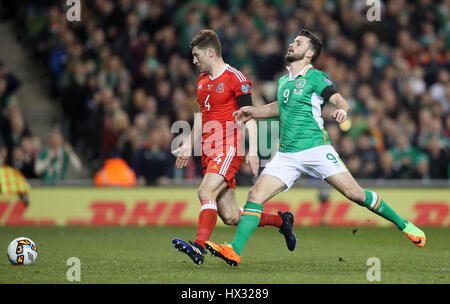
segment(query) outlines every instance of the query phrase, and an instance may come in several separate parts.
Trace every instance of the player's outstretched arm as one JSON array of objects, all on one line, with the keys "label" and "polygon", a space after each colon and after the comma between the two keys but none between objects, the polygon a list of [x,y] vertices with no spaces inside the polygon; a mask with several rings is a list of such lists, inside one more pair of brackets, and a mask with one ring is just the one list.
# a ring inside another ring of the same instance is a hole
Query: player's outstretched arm
[{"label": "player's outstretched arm", "polygon": [[272,118],[279,117],[279,110],[277,101],[268,104],[263,106],[256,107],[250,106],[243,107],[233,113],[233,115],[235,118],[236,122],[246,122],[252,119],[259,119]]},{"label": "player's outstretched arm", "polygon": [[348,103],[345,100],[339,93],[335,93],[330,97],[329,101],[336,106],[337,109],[333,111],[332,116],[332,118],[336,120],[338,123],[342,123],[346,120],[349,109]]}]

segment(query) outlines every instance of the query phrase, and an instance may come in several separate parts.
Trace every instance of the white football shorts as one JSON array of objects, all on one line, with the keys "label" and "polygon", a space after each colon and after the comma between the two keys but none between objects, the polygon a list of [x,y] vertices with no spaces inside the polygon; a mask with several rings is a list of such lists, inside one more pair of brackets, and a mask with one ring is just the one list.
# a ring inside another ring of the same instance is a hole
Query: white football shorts
[{"label": "white football shorts", "polygon": [[264,169],[261,174],[269,174],[280,179],[285,183],[287,187],[284,191],[287,191],[302,174],[306,174],[317,178],[324,179],[335,174],[348,171],[347,168],[340,158],[338,154],[331,145],[323,145],[298,152],[282,152],[278,151]]}]

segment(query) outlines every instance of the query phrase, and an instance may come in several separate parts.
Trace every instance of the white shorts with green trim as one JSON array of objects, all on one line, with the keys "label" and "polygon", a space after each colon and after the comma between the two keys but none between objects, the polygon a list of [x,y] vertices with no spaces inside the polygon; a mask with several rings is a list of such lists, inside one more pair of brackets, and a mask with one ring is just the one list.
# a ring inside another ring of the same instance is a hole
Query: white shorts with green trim
[{"label": "white shorts with green trim", "polygon": [[302,174],[306,174],[317,178],[324,179],[335,174],[348,171],[347,168],[340,158],[338,154],[331,145],[323,145],[298,152],[277,152],[272,159],[266,166],[260,175],[267,174],[280,178],[288,187],[283,191],[287,191]]}]

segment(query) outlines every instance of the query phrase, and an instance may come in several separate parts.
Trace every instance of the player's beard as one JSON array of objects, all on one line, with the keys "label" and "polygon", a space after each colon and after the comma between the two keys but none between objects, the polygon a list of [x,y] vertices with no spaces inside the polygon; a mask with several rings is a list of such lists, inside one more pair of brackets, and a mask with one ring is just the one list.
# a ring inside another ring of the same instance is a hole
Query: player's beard
[{"label": "player's beard", "polygon": [[196,66],[197,70],[201,73],[206,73],[210,72],[210,69],[207,64],[203,63],[203,64],[198,63]]},{"label": "player's beard", "polygon": [[306,51],[301,54],[290,54],[288,53],[285,58],[288,64],[290,64],[290,63],[304,59],[306,52]]}]

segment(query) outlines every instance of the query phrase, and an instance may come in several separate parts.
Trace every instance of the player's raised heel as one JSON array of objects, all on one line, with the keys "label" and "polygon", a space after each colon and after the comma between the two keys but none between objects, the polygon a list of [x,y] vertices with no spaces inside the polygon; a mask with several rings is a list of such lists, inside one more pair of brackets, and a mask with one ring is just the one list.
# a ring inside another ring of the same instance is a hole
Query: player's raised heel
[{"label": "player's raised heel", "polygon": [[204,261],[204,256],[206,253],[202,247],[194,242],[195,243],[191,242],[187,243],[180,239],[176,238],[172,240],[172,243],[174,247],[177,251],[180,251],[188,255],[196,265],[201,265]]},{"label": "player's raised heel", "polygon": [[278,212],[278,213],[281,217],[283,221],[283,223],[279,230],[280,233],[284,235],[286,242],[286,244],[289,250],[292,251],[296,248],[296,244],[297,240],[294,231],[293,233],[294,216],[292,213],[288,212],[283,212],[285,213]]},{"label": "player's raised heel", "polygon": [[220,244],[209,241],[207,241],[206,243],[205,241],[205,246],[211,253],[213,255],[222,259],[229,265],[232,267],[237,266],[240,262],[240,255],[237,254],[234,250],[232,246],[228,244]]}]

